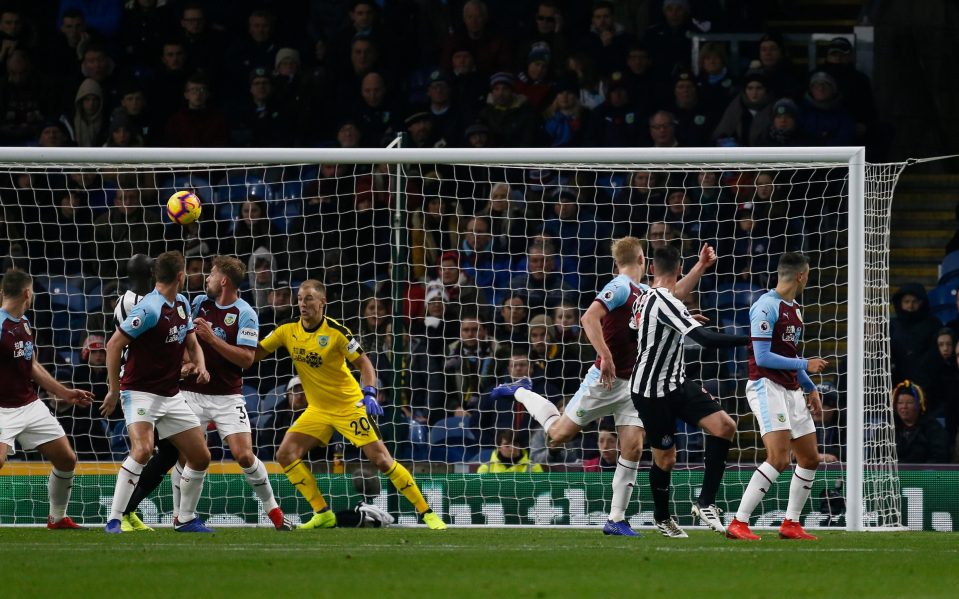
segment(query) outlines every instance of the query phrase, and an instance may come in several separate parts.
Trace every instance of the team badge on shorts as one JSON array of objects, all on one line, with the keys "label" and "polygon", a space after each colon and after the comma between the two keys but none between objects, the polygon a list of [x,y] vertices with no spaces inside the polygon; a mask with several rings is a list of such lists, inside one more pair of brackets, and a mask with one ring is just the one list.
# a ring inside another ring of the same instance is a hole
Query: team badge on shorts
[{"label": "team badge on shorts", "polygon": [[780,423],[785,423],[786,421],[786,419],[785,414],[781,413],[777,415],[777,418]]},{"label": "team badge on shorts", "polygon": [[137,410],[137,414],[141,416],[145,415],[145,409],[143,408],[138,408]]},{"label": "team badge on shorts", "polygon": [[583,418],[586,414],[585,410],[581,409],[578,409],[576,412],[577,417]]},{"label": "team badge on shorts", "polygon": [[229,326],[233,325],[236,321],[236,315],[231,313],[232,314],[227,314],[224,318],[224,324],[225,326]]},{"label": "team badge on shorts", "polygon": [[329,337],[324,335],[318,337],[318,343],[321,348],[326,348],[329,342]]}]

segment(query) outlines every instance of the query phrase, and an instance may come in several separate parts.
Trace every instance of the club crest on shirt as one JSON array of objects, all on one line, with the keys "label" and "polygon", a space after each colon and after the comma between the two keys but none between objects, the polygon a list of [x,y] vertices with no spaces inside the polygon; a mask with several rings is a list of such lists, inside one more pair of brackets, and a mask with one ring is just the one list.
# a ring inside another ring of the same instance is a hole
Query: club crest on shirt
[{"label": "club crest on shirt", "polygon": [[31,335],[31,330],[28,323],[27,322],[23,322],[23,329],[26,335]]},{"label": "club crest on shirt", "polygon": [[236,315],[231,313],[227,314],[224,318],[224,324],[225,326],[229,326],[233,325],[236,321]]},{"label": "club crest on shirt", "polygon": [[185,319],[186,315],[184,309],[181,305],[177,305],[177,312],[181,319]]},{"label": "club crest on shirt", "polygon": [[318,337],[318,343],[321,348],[326,348],[329,342],[329,336],[323,335]]}]

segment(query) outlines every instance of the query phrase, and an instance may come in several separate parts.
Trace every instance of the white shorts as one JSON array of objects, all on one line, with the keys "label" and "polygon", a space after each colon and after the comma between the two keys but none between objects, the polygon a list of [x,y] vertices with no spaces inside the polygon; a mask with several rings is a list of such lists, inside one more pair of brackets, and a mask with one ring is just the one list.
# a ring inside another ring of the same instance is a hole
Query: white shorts
[{"label": "white shorts", "polygon": [[779,384],[765,378],[749,381],[746,387],[746,395],[751,409],[759,424],[761,435],[774,431],[790,430],[792,440],[815,432],[815,424],[807,407],[805,397],[801,390],[788,390]]},{"label": "white shorts", "polygon": [[607,416],[613,416],[616,426],[644,426],[633,403],[628,381],[617,377],[614,382],[612,389],[607,389],[600,381],[600,370],[594,365],[589,369],[577,391],[565,408],[565,414],[580,427],[584,427],[594,421]]},{"label": "white shorts", "polygon": [[16,447],[15,442],[19,442],[22,448],[27,450],[34,449],[38,446],[65,436],[65,431],[42,400],[36,400],[26,405],[14,408],[0,408],[0,443],[10,446],[9,455],[14,454]]},{"label": "white shorts", "polygon": [[228,395],[207,395],[184,390],[182,394],[189,406],[199,419],[202,425],[212,421],[223,439],[235,433],[251,433],[249,418],[245,406],[245,398],[242,394]]},{"label": "white shorts", "polygon": [[147,422],[154,426],[157,439],[164,439],[190,429],[200,426],[200,421],[184,400],[181,392],[171,398],[146,392],[130,390],[123,390],[120,395],[127,425],[137,422]]}]

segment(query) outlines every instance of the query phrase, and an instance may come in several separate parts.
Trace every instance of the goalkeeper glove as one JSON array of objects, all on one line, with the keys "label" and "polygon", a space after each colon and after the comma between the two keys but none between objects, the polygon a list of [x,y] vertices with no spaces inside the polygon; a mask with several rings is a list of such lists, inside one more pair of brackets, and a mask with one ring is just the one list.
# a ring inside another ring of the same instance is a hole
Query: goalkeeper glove
[{"label": "goalkeeper glove", "polygon": [[378,404],[377,397],[378,392],[376,388],[372,386],[367,386],[363,388],[364,396],[362,402],[368,415],[373,416],[381,415],[384,413],[383,408]]}]

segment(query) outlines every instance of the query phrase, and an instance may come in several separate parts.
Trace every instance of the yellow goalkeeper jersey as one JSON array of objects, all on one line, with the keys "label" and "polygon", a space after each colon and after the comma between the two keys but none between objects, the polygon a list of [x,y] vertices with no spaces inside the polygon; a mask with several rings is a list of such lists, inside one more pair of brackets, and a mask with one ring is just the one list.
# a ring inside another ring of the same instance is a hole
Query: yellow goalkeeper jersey
[{"label": "yellow goalkeeper jersey", "polygon": [[326,316],[314,330],[306,330],[300,321],[286,323],[280,326],[259,343],[263,348],[271,353],[284,346],[293,360],[296,371],[302,382],[308,405],[314,408],[335,414],[352,412],[363,397],[361,389],[346,364],[346,360],[355,361],[363,352],[359,343],[352,335],[348,328]]}]

